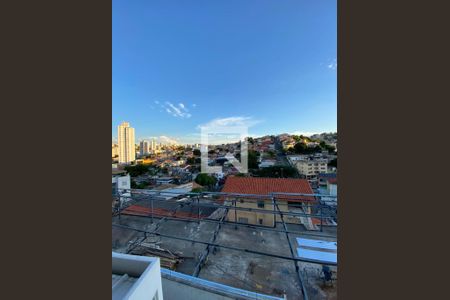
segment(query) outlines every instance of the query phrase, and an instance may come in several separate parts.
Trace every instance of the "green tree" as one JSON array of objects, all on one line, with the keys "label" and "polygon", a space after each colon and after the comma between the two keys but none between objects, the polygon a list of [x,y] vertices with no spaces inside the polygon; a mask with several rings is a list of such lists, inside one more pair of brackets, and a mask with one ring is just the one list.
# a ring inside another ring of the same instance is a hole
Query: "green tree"
[{"label": "green tree", "polygon": [[131,165],[127,166],[124,168],[127,173],[129,173],[131,177],[134,177],[145,174],[146,173],[149,171],[149,167],[153,165],[150,164],[140,164],[136,165]]},{"label": "green tree", "polygon": [[203,186],[208,186],[210,187],[215,185],[217,181],[217,179],[213,176],[209,175],[205,173],[201,173],[199,174],[198,174],[195,180],[196,183]]},{"label": "green tree", "polygon": [[295,168],[288,166],[270,166],[272,167],[261,168],[261,169],[257,171],[256,175],[260,176],[261,177],[282,178],[296,178],[297,176],[297,171]]},{"label": "green tree", "polygon": [[194,149],[193,152],[194,155],[197,156],[201,156],[201,151],[198,149]]},{"label": "green tree", "polygon": [[202,188],[195,188],[190,192],[195,193],[199,193],[203,192],[204,189]]},{"label": "green tree", "polygon": [[336,158],[332,160],[327,164],[330,166],[338,168],[337,167],[337,158]]},{"label": "green tree", "polygon": [[258,169],[258,156],[260,155],[257,151],[251,150],[249,150],[248,153],[248,168],[251,169]]}]

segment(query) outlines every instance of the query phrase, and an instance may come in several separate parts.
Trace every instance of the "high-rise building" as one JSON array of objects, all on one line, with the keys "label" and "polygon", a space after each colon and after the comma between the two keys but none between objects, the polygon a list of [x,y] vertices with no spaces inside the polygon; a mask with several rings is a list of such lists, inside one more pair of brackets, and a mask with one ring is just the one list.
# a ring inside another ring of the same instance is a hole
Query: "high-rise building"
[{"label": "high-rise building", "polygon": [[150,145],[148,141],[144,140],[143,139],[140,143],[140,154],[141,156],[148,155],[149,153],[149,147]]},{"label": "high-rise building", "polygon": [[132,128],[128,122],[122,122],[118,127],[118,134],[119,156],[119,163],[129,163],[135,161],[135,133],[134,128]]},{"label": "high-rise building", "polygon": [[156,143],[154,137],[151,141],[151,146],[150,150],[152,150],[152,151],[156,150]]}]

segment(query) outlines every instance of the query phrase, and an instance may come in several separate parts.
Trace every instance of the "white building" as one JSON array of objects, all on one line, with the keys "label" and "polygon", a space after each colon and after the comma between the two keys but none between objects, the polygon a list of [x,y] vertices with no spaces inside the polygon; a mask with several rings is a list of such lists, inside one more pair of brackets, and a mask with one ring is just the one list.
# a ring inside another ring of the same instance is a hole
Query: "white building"
[{"label": "white building", "polygon": [[126,174],[126,171],[118,170],[113,168],[112,173],[112,191],[113,195],[120,195],[121,202],[122,201],[127,201],[131,196],[130,192],[131,186],[131,179],[129,174]]},{"label": "white building", "polygon": [[119,157],[119,163],[124,163],[126,164],[135,161],[135,133],[134,128],[130,127],[129,122],[122,122],[118,127],[118,135]]},{"label": "white building", "polygon": [[152,151],[156,150],[156,143],[154,137],[151,141],[150,150]]},{"label": "white building", "polygon": [[288,160],[292,166],[294,166],[302,176],[309,180],[312,179],[317,179],[318,173],[327,173],[327,159],[319,158],[315,158],[307,157],[299,155],[300,156],[288,156]]},{"label": "white building", "polygon": [[140,155],[141,157],[149,154],[150,148],[150,143],[148,141],[144,140],[140,142]]}]

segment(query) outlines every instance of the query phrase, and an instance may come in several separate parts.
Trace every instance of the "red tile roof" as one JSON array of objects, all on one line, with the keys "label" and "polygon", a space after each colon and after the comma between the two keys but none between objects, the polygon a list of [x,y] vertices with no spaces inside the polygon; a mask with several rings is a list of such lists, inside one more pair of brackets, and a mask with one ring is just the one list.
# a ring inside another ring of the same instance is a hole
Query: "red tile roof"
[{"label": "red tile roof", "polygon": [[[224,186],[221,192],[230,193],[253,194],[262,195],[266,195],[277,192],[282,193],[314,194],[308,181],[304,179],[284,178],[269,178],[241,177],[229,176],[226,181]],[[314,197],[302,196],[296,196],[278,195],[277,198],[289,198],[290,201],[296,200],[301,201],[313,201]]]}]

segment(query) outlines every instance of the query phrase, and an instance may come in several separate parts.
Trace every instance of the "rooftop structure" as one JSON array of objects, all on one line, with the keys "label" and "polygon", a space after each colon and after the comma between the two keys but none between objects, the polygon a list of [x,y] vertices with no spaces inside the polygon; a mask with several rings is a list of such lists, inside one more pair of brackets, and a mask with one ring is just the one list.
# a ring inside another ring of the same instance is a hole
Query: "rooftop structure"
[{"label": "rooftop structure", "polygon": [[[158,252],[161,260],[166,260],[165,264],[175,259],[169,253],[176,256],[177,263],[170,268],[183,275],[245,290],[281,298],[286,295],[287,299],[336,299],[336,289],[334,285],[323,288],[322,266],[328,266],[332,271],[334,281],[336,281],[336,262],[324,260],[324,253],[316,253],[298,244],[296,238],[307,238],[321,241],[336,242],[336,226],[324,226],[323,231],[312,231],[301,224],[289,223],[285,220],[291,216],[300,216],[311,219],[330,218],[326,211],[320,214],[320,202],[311,202],[312,210],[311,214],[290,211],[284,212],[278,209],[280,200],[286,197],[310,198],[320,198],[322,195],[285,193],[272,193],[266,196],[234,193],[188,193],[169,200],[160,199],[155,195],[133,196],[129,203],[141,207],[146,206],[146,211],[139,214],[125,213],[130,206],[125,206],[122,211],[113,216],[113,251],[155,256]],[[222,199],[232,197],[243,198],[254,197],[255,201],[259,198],[268,197],[273,199],[275,210],[254,209],[260,213],[271,215],[277,214],[279,218],[273,227],[242,223],[226,219],[227,211],[250,211],[249,208],[233,206]],[[160,204],[171,206],[165,215],[161,215],[156,206]],[[236,296],[231,299],[241,299]]]}]

